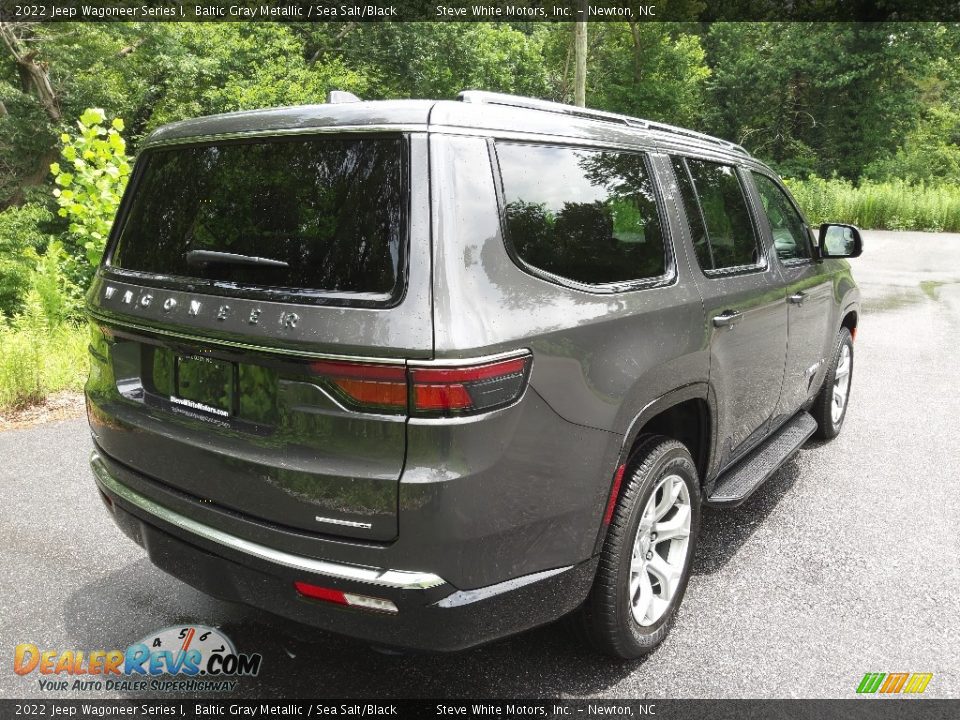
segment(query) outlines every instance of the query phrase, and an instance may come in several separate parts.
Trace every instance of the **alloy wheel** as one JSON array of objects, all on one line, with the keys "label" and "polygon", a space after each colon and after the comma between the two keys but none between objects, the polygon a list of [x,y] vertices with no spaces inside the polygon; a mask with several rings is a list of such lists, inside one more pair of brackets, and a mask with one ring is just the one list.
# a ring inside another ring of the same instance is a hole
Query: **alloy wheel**
[{"label": "alloy wheel", "polygon": [[840,358],[835,372],[831,408],[831,414],[832,422],[836,425],[842,417],[847,400],[850,382],[851,354],[849,345],[845,343],[842,347]]},{"label": "alloy wheel", "polygon": [[633,544],[629,589],[629,599],[635,621],[642,626],[648,626],[657,622],[668,610],[680,584],[687,556],[692,512],[689,491],[683,479],[675,473],[659,480],[644,509]]}]

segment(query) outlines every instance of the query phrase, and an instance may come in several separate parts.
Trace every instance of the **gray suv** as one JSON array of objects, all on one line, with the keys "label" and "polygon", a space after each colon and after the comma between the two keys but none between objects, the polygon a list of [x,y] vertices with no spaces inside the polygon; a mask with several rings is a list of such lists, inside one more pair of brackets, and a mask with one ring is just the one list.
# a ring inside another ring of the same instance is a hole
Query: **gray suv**
[{"label": "gray suv", "polygon": [[114,520],[162,569],[207,593],[383,646],[438,650],[458,650],[573,614],[573,626],[600,651],[627,659],[649,651],[663,639],[686,589],[702,506],[737,506],[812,435],[833,438],[844,423],[861,297],[844,259],[861,253],[860,233],[852,226],[824,225],[815,237],[776,174],[735,144],[673,126],[525,98],[468,90],[455,101],[361,102],[340,93],[328,104],[219,115],[164,126],[145,141],[89,296],[92,365],[86,390],[96,483]]}]

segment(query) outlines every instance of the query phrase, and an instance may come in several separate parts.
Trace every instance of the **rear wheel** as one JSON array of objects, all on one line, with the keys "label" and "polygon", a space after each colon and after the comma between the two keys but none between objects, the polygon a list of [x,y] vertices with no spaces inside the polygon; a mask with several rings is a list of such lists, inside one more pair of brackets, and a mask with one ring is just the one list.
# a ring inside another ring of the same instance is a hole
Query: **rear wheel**
[{"label": "rear wheel", "polygon": [[700,519],[700,491],[696,468],[687,448],[679,442],[660,436],[651,436],[642,441],[628,463],[620,495],[604,544],[594,585],[576,620],[587,640],[599,651],[624,659],[636,658],[654,649],[665,637],[686,589]]},{"label": "rear wheel", "polygon": [[822,387],[811,409],[811,413],[819,425],[815,436],[821,439],[828,440],[837,436],[842,428],[847,408],[853,368],[853,344],[850,332],[846,327],[842,327],[838,335],[837,343],[833,357]]}]

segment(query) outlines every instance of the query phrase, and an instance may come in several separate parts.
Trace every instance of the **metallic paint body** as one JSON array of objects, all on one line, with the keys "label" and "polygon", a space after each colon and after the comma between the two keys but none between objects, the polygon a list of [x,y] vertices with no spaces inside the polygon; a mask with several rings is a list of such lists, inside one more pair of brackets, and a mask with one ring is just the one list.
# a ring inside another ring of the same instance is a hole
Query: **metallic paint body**
[{"label": "metallic paint body", "polygon": [[[319,561],[434,573],[448,583],[415,602],[397,600],[405,630],[389,629],[385,620],[290,598],[269,583],[290,581],[289,572],[217,550],[129,505],[117,521],[162,565],[215,595],[218,589],[176,559],[177,552],[199,553],[205,568],[223,563],[221,594],[302,620],[381,642],[425,646],[415,629],[449,616],[433,604],[460,592],[457,609],[482,607],[485,588],[503,587],[503,595],[527,600],[548,586],[565,597],[502,627],[487,618],[436,644],[445,649],[465,646],[549,620],[577,606],[589,589],[613,474],[648,421],[679,401],[702,400],[708,409],[703,483],[708,492],[721,470],[759,442],[816,394],[826,364],[810,379],[804,371],[827,354],[845,314],[857,311],[860,296],[845,261],[829,260],[784,266],[763,234],[764,269],[717,279],[699,271],[667,153],[687,154],[771,173],[764,165],[735,151],[668,133],[533,110],[455,102],[392,101],[302,107],[238,113],[177,123],[153,132],[144,147],[286,133],[398,131],[410,134],[410,240],[403,299],[393,307],[366,308],[200,295],[188,287],[143,287],[102,267],[87,297],[95,321],[161,342],[261,363],[272,357],[360,357],[395,363],[452,361],[528,349],[535,356],[528,388],[514,405],[474,417],[434,419],[374,416],[347,411],[308,386],[288,387],[278,401],[285,424],[266,438],[153,409],[122,392],[106,349],[95,344],[87,397],[95,443],[110,477],[153,502],[237,538]],[[503,235],[498,186],[490,145],[494,137],[649,152],[670,256],[668,277],[660,284],[617,292],[572,288],[527,273],[512,259]],[[744,321],[732,329],[714,327],[710,319],[729,308],[744,311]],[[320,515],[356,524],[313,527],[307,519]],[[289,423],[298,408],[310,407],[311,422]],[[788,295],[802,291],[810,297],[802,306],[789,305]],[[289,312],[299,317],[294,327],[282,321]],[[202,303],[202,312],[190,314],[191,301]],[[755,213],[760,203],[748,183]]]}]

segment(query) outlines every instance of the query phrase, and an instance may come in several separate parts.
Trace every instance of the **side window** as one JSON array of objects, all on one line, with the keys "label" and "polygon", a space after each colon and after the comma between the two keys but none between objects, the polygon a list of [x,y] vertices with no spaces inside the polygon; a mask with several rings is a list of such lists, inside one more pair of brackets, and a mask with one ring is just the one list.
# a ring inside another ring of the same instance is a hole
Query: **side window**
[{"label": "side window", "polygon": [[781,188],[770,178],[759,173],[752,173],[771,231],[775,248],[779,257],[784,260],[799,259],[807,259],[811,257],[809,237],[802,218]]},{"label": "side window", "polygon": [[[729,165],[688,158],[684,160],[674,160],[675,169],[682,164],[689,174],[685,181],[680,172],[680,191],[694,238],[697,256],[703,270],[709,271],[756,265],[760,262],[761,256],[745,195],[735,168]],[[698,233],[706,235],[706,242],[698,238]]]},{"label": "side window", "polygon": [[652,183],[642,154],[498,142],[496,147],[504,191],[507,240],[521,260],[532,267],[575,282],[596,285],[656,278],[666,274],[665,244]]}]

